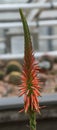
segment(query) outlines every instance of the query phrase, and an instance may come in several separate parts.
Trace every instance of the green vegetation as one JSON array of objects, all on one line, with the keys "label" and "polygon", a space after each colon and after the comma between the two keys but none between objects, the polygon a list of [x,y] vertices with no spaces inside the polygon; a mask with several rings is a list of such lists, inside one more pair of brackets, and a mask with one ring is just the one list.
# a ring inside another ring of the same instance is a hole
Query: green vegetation
[{"label": "green vegetation", "polygon": [[22,68],[20,63],[17,61],[10,61],[7,65],[6,70],[6,74],[8,74],[14,71],[20,72]]},{"label": "green vegetation", "polygon": [[21,73],[14,71],[15,72],[11,72],[9,75],[9,83],[15,84],[16,85],[20,84],[21,80],[20,78],[21,74]]},{"label": "green vegetation", "polygon": [[3,80],[4,76],[4,72],[0,70],[0,80]]}]

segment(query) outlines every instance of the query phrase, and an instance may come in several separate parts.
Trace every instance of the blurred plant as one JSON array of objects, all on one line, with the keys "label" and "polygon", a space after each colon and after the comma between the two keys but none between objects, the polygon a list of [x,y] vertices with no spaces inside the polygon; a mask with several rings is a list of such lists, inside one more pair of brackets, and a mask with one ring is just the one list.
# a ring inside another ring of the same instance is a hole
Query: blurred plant
[{"label": "blurred plant", "polygon": [[53,60],[52,56],[48,55],[44,55],[40,57],[39,60],[39,67],[41,68],[42,72],[45,72],[49,70],[49,71],[52,70],[53,66]]},{"label": "blurred plant", "polygon": [[6,70],[6,74],[8,74],[13,71],[15,71],[20,72],[22,68],[20,63],[17,61],[10,61],[7,65]]},{"label": "blurred plant", "polygon": [[5,66],[5,61],[1,60],[0,61],[0,67],[2,70]]},{"label": "blurred plant", "polygon": [[9,78],[8,82],[13,84],[17,85],[21,83],[21,78],[20,80],[21,74],[21,73],[14,71],[9,74]]},{"label": "blurred plant", "polygon": [[23,24],[24,32],[24,37],[25,41],[24,48],[24,62],[23,69],[21,77],[21,84],[19,86],[19,96],[22,96],[24,93],[24,109],[20,110],[23,111],[25,111],[25,113],[28,113],[30,118],[30,130],[36,130],[36,114],[37,112],[40,113],[40,109],[38,96],[41,96],[40,91],[39,81],[38,74],[39,70],[38,65],[34,57],[33,48],[32,50],[32,45],[31,41],[30,34],[27,22],[25,16],[23,14],[21,9],[19,9],[19,10]]},{"label": "blurred plant", "polygon": [[0,70],[0,80],[3,80],[5,74],[4,71]]}]

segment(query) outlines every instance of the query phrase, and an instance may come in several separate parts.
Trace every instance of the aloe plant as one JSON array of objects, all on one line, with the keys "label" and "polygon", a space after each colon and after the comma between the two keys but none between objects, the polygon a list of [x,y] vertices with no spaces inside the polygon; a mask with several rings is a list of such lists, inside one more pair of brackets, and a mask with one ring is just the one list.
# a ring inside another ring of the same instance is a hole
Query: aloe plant
[{"label": "aloe plant", "polygon": [[24,96],[24,108],[20,111],[24,111],[24,112],[29,114],[30,120],[30,130],[36,130],[36,115],[37,111],[39,114],[40,112],[39,100],[38,97],[41,96],[40,91],[39,80],[37,74],[38,76],[39,69],[38,64],[37,64],[35,59],[34,56],[32,45],[30,33],[28,25],[25,17],[22,11],[22,9],[19,9],[20,15],[21,15],[21,19],[23,24],[24,34],[24,62],[23,69],[22,73],[21,78],[22,83],[19,85],[19,89],[20,93],[19,96],[25,95]]}]

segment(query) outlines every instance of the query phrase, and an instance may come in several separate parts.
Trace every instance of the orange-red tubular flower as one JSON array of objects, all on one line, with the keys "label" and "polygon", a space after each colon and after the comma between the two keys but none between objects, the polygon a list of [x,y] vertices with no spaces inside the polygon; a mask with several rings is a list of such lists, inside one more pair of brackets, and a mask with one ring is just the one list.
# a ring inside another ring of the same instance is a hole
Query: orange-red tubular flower
[{"label": "orange-red tubular flower", "polygon": [[21,18],[23,22],[24,31],[25,39],[25,46],[24,50],[25,48],[24,57],[24,62],[22,74],[21,79],[22,82],[20,86],[19,87],[20,94],[18,95],[20,96],[24,95],[24,111],[27,112],[30,110],[28,109],[35,111],[35,112],[39,112],[39,107],[40,109],[39,105],[38,96],[42,96],[41,95],[39,91],[40,88],[39,83],[38,75],[39,71],[38,65],[35,60],[32,47],[31,40],[30,38],[28,26],[26,22],[25,18],[22,13],[21,9],[19,10],[20,12]]}]

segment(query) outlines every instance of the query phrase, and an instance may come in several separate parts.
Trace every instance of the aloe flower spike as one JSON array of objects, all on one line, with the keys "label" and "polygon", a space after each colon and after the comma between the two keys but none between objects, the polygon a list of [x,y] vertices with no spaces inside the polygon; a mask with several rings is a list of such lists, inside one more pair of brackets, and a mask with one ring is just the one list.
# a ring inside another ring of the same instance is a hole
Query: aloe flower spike
[{"label": "aloe flower spike", "polygon": [[21,79],[22,82],[20,86],[19,87],[20,92],[19,96],[25,95],[24,96],[24,109],[22,109],[26,112],[24,113],[28,113],[30,118],[30,129],[32,130],[36,130],[36,112],[40,113],[40,110],[39,101],[37,97],[37,96],[41,96],[39,89],[40,89],[38,75],[37,77],[39,70],[38,65],[35,60],[33,52],[31,39],[29,29],[25,16],[23,14],[22,9],[19,9],[20,15],[21,15],[21,19],[23,24],[24,32],[24,41],[25,39],[24,43],[25,41],[24,46],[24,62],[22,74]]}]

